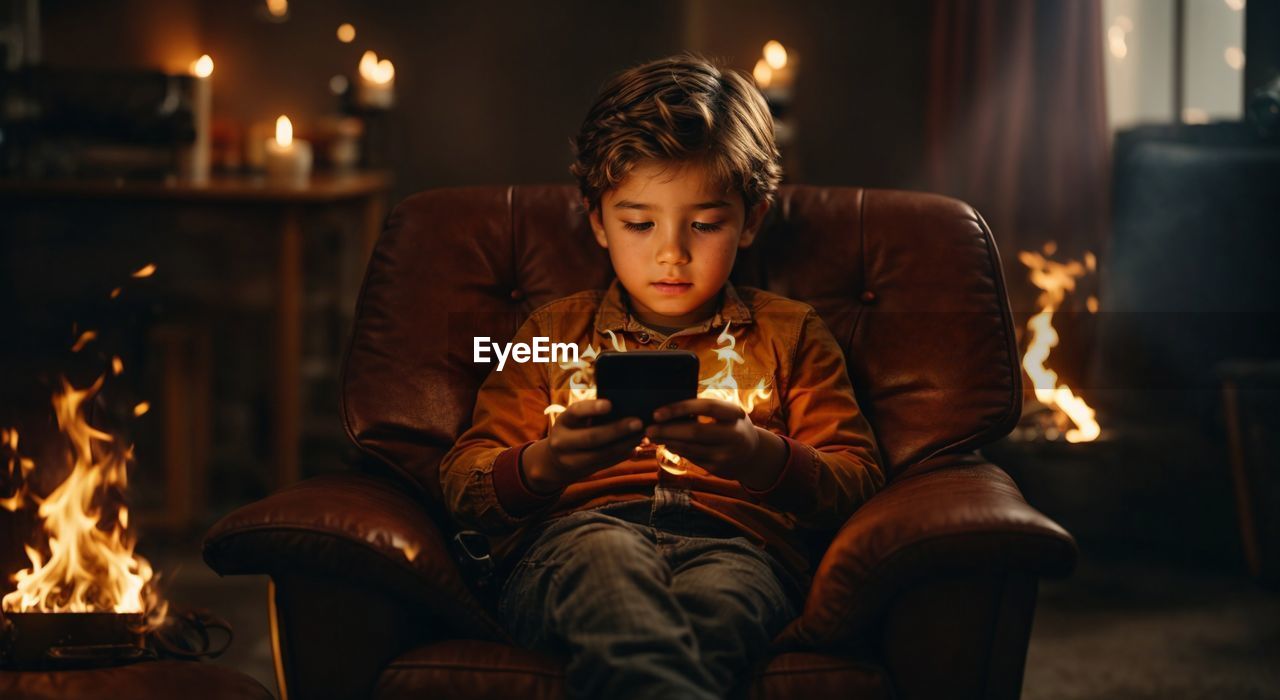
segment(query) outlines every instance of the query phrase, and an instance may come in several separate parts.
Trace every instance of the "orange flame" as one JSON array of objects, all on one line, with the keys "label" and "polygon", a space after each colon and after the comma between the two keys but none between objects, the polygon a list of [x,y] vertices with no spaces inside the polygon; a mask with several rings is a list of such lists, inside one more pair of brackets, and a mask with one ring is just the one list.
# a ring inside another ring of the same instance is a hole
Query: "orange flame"
[{"label": "orange flame", "polygon": [[208,54],[204,54],[198,59],[192,62],[190,69],[191,74],[197,77],[206,78],[213,74],[214,64],[211,58]]},{"label": "orange flame", "polygon": [[25,546],[31,566],[16,573],[11,579],[17,586],[0,602],[5,612],[96,612],[143,613],[149,626],[164,620],[168,605],[161,600],[153,584],[154,571],[146,559],[134,553],[134,541],[128,530],[128,510],[123,506],[104,512],[104,504],[111,504],[111,496],[127,487],[127,468],[133,448],[120,445],[114,436],[88,424],[83,407],[101,390],[104,376],[85,389],[76,389],[64,379],[52,401],[61,434],[67,442],[70,473],[63,482],[44,498],[28,492],[26,478],[35,468],[33,461],[19,456],[17,430],[3,430],[1,446],[9,453],[9,471],[12,476],[16,463],[23,477],[14,496],[0,501],[10,511],[23,506],[27,500],[36,503],[47,547]]},{"label": "orange flame", "polygon": [[[0,429],[0,447],[8,452],[7,469],[8,480],[22,484],[34,467],[33,460],[20,456],[18,452],[19,434],[16,429]],[[0,498],[0,507],[13,512],[23,507],[25,503],[25,490],[19,487],[12,496]]]},{"label": "orange flame", "polygon": [[283,148],[291,145],[293,140],[293,126],[291,120],[285,115],[281,115],[277,118],[276,125],[276,132],[275,140],[278,146]]},{"label": "orange flame", "polygon": [[733,372],[733,364],[743,364],[746,360],[735,350],[736,338],[729,333],[728,322],[716,341],[722,345],[715,350],[716,357],[723,363],[721,370],[713,376],[698,382],[705,387],[698,392],[698,398],[712,398],[738,404],[747,414],[751,414],[757,400],[767,400],[771,394],[766,379],[762,377],[752,389],[743,397]]},{"label": "orange flame", "polygon": [[[1049,260],[1039,253],[1024,251],[1019,253],[1019,260],[1030,269],[1030,279],[1042,292],[1037,301],[1042,310],[1029,320],[1027,326],[1031,339],[1021,364],[1033,382],[1037,399],[1066,417],[1074,427],[1065,431],[1067,441],[1073,443],[1093,441],[1100,435],[1100,427],[1095,418],[1095,411],[1080,397],[1075,395],[1066,383],[1059,384],[1058,374],[1044,365],[1051,351],[1059,343],[1059,337],[1052,324],[1053,314],[1063,301],[1067,292],[1074,291],[1076,279],[1095,268],[1096,262],[1092,254],[1087,254],[1085,264],[1074,260],[1064,264]],[[1056,245],[1052,241],[1043,248],[1047,255],[1056,251]],[[1089,305],[1091,311],[1096,310],[1096,302]]]},{"label": "orange flame", "polygon": [[83,332],[78,338],[71,348],[71,352],[78,352],[84,348],[88,343],[96,339],[97,335],[96,331],[89,330]]}]

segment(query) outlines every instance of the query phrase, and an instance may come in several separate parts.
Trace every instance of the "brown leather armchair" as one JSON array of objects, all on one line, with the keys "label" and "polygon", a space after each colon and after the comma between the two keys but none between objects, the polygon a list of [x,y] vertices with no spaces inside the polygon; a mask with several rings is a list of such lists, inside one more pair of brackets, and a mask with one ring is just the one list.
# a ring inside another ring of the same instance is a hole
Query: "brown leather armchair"
[{"label": "brown leather armchair", "polygon": [[[879,437],[891,481],[827,541],[801,616],[775,639],[776,654],[742,685],[749,697],[948,698],[1013,698],[1019,696],[1039,577],[1068,575],[1076,562],[1075,542],[1063,529],[1028,505],[1011,479],[975,449],[1006,434],[1019,418],[1022,395],[1017,351],[1001,268],[991,233],[976,212],[964,203],[930,194],[852,188],[784,186],[765,233],[735,266],[733,282],[772,290],[814,305],[844,347],[857,394]],[[468,423],[486,367],[471,362],[472,336],[485,335],[504,343],[534,307],[581,289],[606,287],[612,275],[606,254],[594,243],[570,185],[436,189],[409,198],[393,211],[368,267],[344,369],[342,407],[346,430],[367,461],[358,471],[307,480],[227,515],[206,536],[204,559],[220,574],[268,574],[272,581],[272,627],[283,694],[294,698],[399,697],[542,698],[562,693],[562,660],[514,647],[492,612],[492,602],[459,570],[449,544],[453,529],[442,507],[436,467]]]}]

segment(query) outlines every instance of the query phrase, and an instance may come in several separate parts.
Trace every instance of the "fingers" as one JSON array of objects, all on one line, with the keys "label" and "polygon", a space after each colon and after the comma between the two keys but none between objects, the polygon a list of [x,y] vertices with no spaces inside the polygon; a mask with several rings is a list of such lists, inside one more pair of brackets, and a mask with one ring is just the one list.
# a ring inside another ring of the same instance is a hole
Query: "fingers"
[{"label": "fingers", "polygon": [[600,449],[611,443],[625,438],[634,440],[633,445],[640,441],[641,420],[634,418],[630,418],[599,426],[557,432],[548,438],[557,452],[567,452]]},{"label": "fingers", "polygon": [[[588,448],[565,450],[560,459],[576,479],[586,476],[602,468],[618,463],[631,456],[640,441],[640,434],[638,430],[627,432],[617,439]],[[617,423],[607,427],[625,424],[625,420]]]},{"label": "fingers", "polygon": [[629,440],[631,445],[638,443],[640,437],[638,434],[644,424],[637,418],[628,418],[601,425],[589,425],[589,419],[607,414],[611,407],[609,400],[585,400],[571,405],[560,415],[554,428],[548,438],[550,446],[559,454],[601,449],[619,440]]},{"label": "fingers", "polygon": [[696,398],[673,403],[658,409],[654,413],[654,418],[658,423],[685,416],[706,416],[719,421],[730,422],[737,421],[746,415],[743,409],[736,404],[717,399],[703,398]]},{"label": "fingers", "polygon": [[640,441],[638,436],[633,437],[625,437],[589,453],[588,461],[595,465],[610,466],[631,457]]},{"label": "fingers", "polygon": [[557,417],[557,424],[561,424],[571,428],[587,427],[590,423],[590,419],[596,416],[606,415],[611,409],[611,402],[606,399],[590,399],[572,403]]},{"label": "fingers", "polygon": [[707,424],[692,422],[683,422],[649,426],[644,433],[652,441],[656,443],[667,443],[673,440],[699,444],[721,444],[734,440],[737,431],[731,426],[717,423]]}]

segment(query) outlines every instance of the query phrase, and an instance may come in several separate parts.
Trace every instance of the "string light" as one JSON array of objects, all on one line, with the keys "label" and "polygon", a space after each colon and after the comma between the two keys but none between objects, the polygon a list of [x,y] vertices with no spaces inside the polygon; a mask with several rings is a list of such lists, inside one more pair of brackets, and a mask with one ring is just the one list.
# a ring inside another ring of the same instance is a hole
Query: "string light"
[{"label": "string light", "polygon": [[1235,70],[1242,70],[1245,65],[1245,55],[1241,48],[1236,46],[1228,46],[1224,51],[1224,59],[1228,66]]}]

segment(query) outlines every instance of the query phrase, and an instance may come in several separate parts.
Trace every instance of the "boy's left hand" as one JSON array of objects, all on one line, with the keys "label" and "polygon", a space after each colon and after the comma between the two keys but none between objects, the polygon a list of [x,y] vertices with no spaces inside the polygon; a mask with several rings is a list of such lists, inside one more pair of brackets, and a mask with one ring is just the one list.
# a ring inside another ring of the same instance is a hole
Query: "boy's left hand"
[{"label": "boy's left hand", "polygon": [[[770,484],[783,466],[777,446],[785,450],[780,438],[755,426],[741,407],[736,404],[717,399],[698,398],[672,403],[654,411],[655,424],[649,426],[645,432],[651,442],[662,445],[722,478],[736,479],[749,485]],[[690,420],[671,422],[684,417],[703,417],[710,420]]]}]

